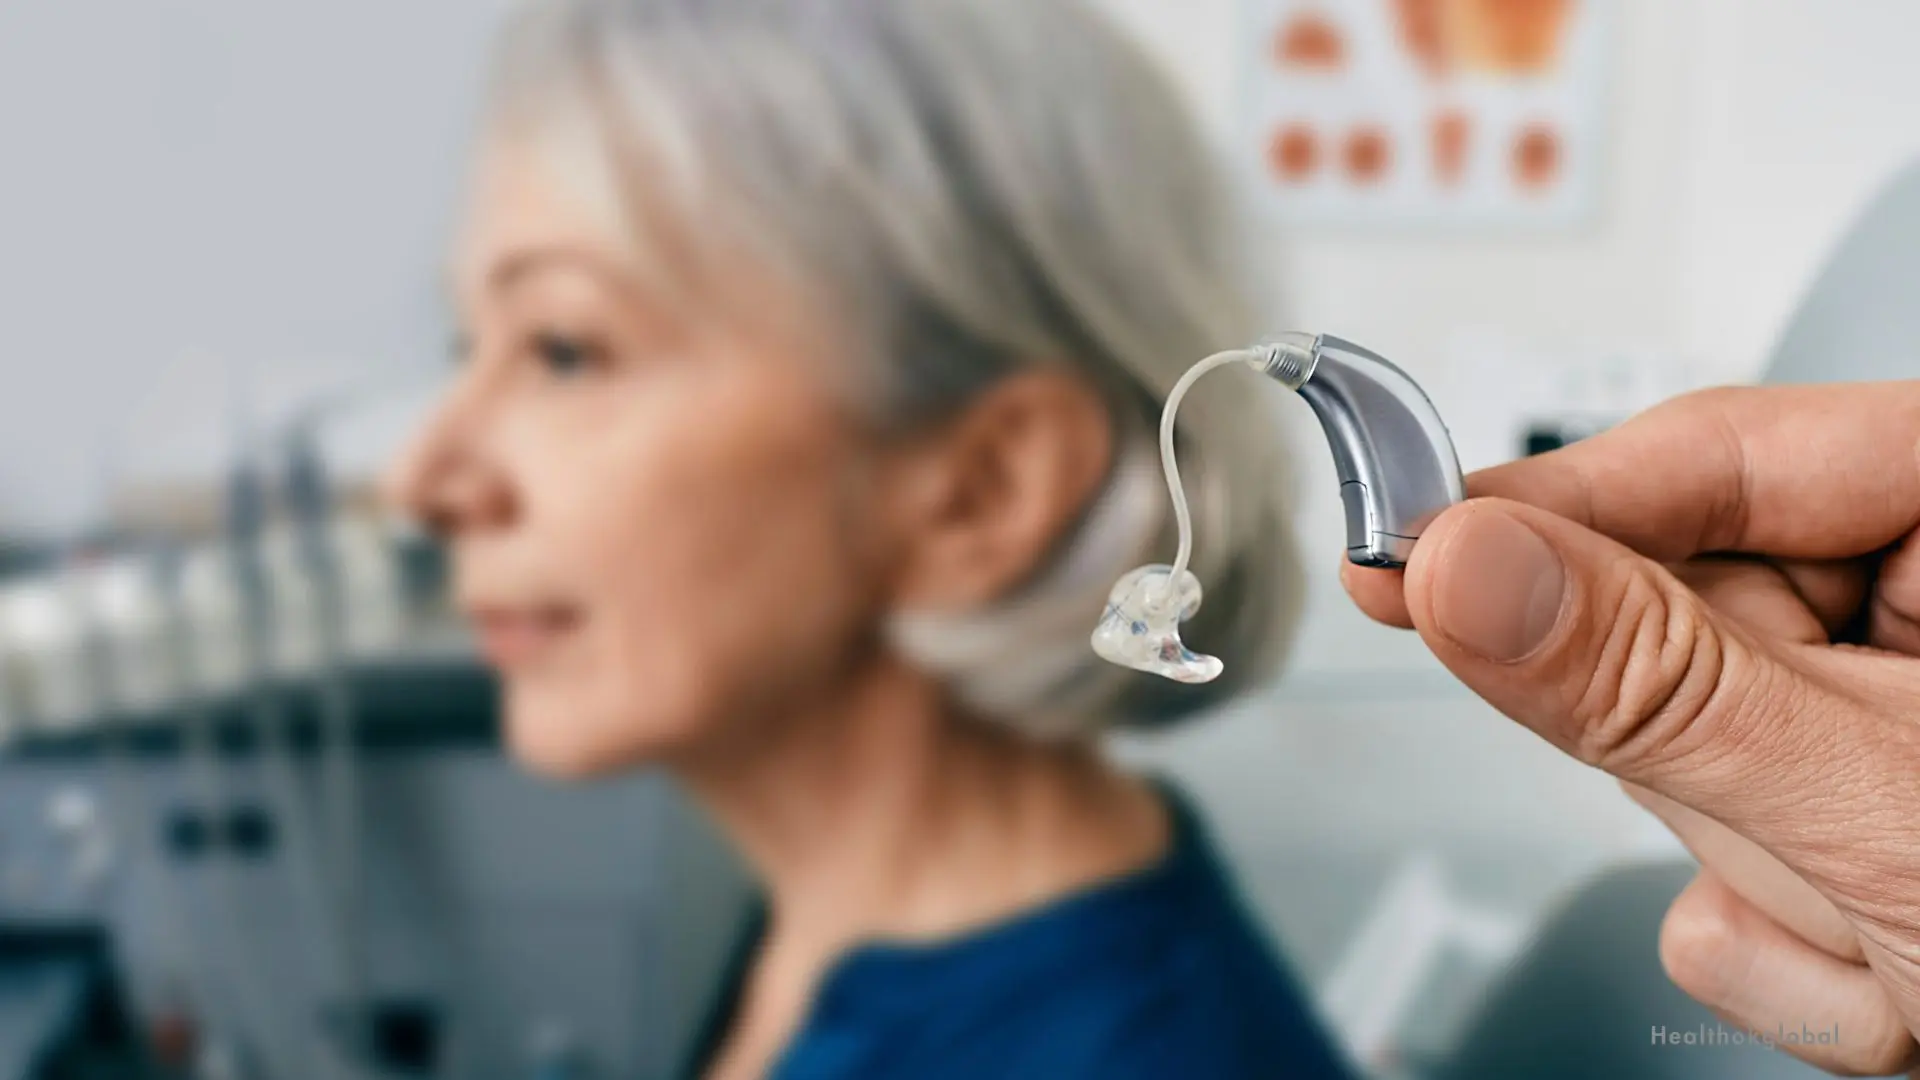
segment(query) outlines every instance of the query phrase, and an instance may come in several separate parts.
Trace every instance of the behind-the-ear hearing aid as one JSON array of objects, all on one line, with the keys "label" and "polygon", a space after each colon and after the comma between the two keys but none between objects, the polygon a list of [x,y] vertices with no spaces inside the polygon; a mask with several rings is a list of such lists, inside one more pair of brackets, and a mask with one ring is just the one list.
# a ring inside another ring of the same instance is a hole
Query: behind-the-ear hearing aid
[{"label": "behind-the-ear hearing aid", "polygon": [[1179,549],[1173,565],[1148,565],[1128,573],[1114,587],[1091,640],[1097,653],[1110,661],[1186,682],[1207,682],[1221,673],[1220,661],[1185,648],[1177,626],[1198,611],[1202,590],[1186,566],[1191,552],[1191,521],[1174,457],[1174,421],[1178,405],[1195,381],[1214,368],[1237,362],[1247,364],[1299,393],[1317,416],[1333,454],[1345,516],[1348,560],[1360,566],[1402,568],[1424,528],[1435,516],[1464,497],[1464,483],[1451,437],[1430,400],[1410,376],[1381,356],[1349,342],[1326,335],[1287,333],[1256,347],[1219,353],[1199,362],[1175,384],[1161,417],[1161,453],[1179,528]]},{"label": "behind-the-ear hearing aid", "polygon": [[1266,353],[1260,366],[1267,375],[1297,391],[1317,415],[1333,455],[1346,514],[1348,559],[1368,567],[1403,567],[1424,526],[1443,510],[1463,499],[1463,479],[1451,437],[1430,400],[1410,376],[1382,357],[1351,343],[1327,335],[1289,334],[1254,351]]}]

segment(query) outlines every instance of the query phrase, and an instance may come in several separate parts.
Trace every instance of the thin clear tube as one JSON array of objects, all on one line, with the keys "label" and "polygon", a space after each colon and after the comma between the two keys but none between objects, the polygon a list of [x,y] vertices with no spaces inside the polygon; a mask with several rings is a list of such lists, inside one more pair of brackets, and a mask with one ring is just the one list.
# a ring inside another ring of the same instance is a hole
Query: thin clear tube
[{"label": "thin clear tube", "polygon": [[1160,428],[1160,455],[1174,509],[1178,535],[1178,545],[1175,559],[1159,593],[1162,598],[1172,595],[1187,569],[1193,546],[1191,514],[1177,467],[1175,443],[1176,417],[1180,403],[1195,383],[1209,372],[1232,363],[1254,363],[1262,359],[1259,353],[1244,348],[1220,352],[1201,360],[1182,375],[1170,392],[1162,412]]}]

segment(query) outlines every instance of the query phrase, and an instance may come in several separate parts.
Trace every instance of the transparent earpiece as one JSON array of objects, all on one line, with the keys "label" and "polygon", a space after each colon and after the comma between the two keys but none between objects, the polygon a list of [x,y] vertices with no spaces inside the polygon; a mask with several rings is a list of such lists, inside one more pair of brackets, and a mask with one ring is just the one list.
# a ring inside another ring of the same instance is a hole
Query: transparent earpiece
[{"label": "transparent earpiece", "polygon": [[1224,667],[1219,659],[1192,651],[1181,641],[1177,623],[1190,619],[1200,606],[1201,589],[1196,576],[1183,570],[1176,580],[1169,565],[1157,564],[1137,568],[1122,577],[1114,587],[1092,639],[1095,652],[1108,661],[1183,682],[1207,682],[1218,676]]},{"label": "transparent earpiece", "polygon": [[1225,364],[1239,362],[1258,367],[1268,362],[1269,354],[1261,350],[1235,350],[1210,356],[1187,371],[1171,390],[1163,411],[1160,432],[1161,458],[1174,508],[1180,537],[1174,563],[1145,565],[1124,575],[1111,590],[1107,604],[1091,639],[1096,654],[1113,663],[1187,683],[1209,682],[1223,671],[1220,659],[1190,650],[1180,639],[1179,624],[1192,618],[1203,601],[1199,580],[1187,570],[1192,548],[1192,522],[1174,455],[1175,418],[1181,400],[1200,377]]}]

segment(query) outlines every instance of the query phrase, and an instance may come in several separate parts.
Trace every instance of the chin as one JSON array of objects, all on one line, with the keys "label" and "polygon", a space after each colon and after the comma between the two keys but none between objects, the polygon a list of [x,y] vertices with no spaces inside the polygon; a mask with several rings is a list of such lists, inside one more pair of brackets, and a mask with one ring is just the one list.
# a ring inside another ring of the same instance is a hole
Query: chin
[{"label": "chin", "polygon": [[534,774],[554,780],[571,781],[596,779],[651,764],[670,754],[677,741],[672,733],[681,726],[668,723],[645,708],[617,708],[577,692],[542,693],[518,686],[507,687],[504,730],[507,746],[516,762]]}]

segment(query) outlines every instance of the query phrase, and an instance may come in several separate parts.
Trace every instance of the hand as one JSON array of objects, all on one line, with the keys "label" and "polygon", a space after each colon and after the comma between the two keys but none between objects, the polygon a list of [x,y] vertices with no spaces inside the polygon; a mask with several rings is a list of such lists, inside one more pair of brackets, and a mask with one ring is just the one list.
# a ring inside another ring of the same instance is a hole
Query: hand
[{"label": "hand", "polygon": [[1731,1022],[1760,1031],[1839,1028],[1839,1046],[1782,1046],[1827,1070],[1882,1075],[1920,1068],[1920,663],[1920,380],[1893,383],[1717,390],[1680,398],[1574,447],[1475,474],[1469,500],[1432,523],[1403,574],[1343,568],[1348,591],[1372,618],[1416,630],[1447,667],[1494,706],[1580,760],[1611,773],[1676,831],[1705,867],[1668,913],[1660,953],[1674,981]]}]

